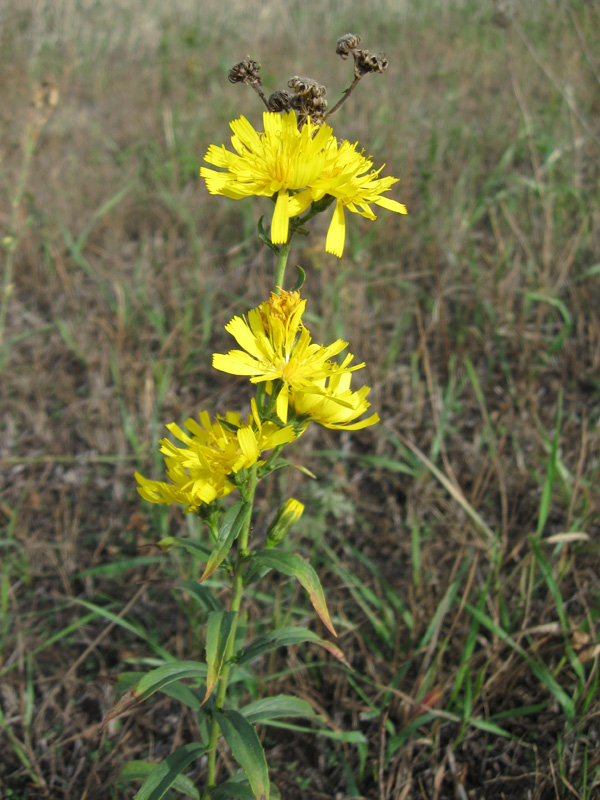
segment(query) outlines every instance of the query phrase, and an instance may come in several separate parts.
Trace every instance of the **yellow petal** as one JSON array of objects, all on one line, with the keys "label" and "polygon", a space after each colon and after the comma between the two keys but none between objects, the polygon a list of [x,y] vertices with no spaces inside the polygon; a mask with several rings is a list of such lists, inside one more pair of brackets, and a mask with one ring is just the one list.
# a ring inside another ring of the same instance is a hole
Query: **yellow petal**
[{"label": "yellow petal", "polygon": [[288,204],[289,196],[286,189],[280,189],[278,195],[273,216],[271,230],[271,241],[275,244],[282,244],[287,242],[289,227],[289,221]]},{"label": "yellow petal", "polygon": [[309,206],[312,201],[312,191],[308,189],[290,197],[288,203],[288,213],[289,217],[296,216],[304,212],[305,209]]},{"label": "yellow petal", "polygon": [[345,228],[344,209],[342,203],[338,201],[336,204],[331,222],[328,231],[326,242],[326,251],[338,257],[342,256],[344,248],[345,234]]},{"label": "yellow petal", "polygon": [[281,390],[277,398],[276,405],[276,413],[279,418],[284,424],[287,423],[288,411],[289,393],[288,388],[285,384]]},{"label": "yellow petal", "polygon": [[381,197],[374,201],[378,205],[392,211],[403,214],[407,214],[407,210],[405,205],[398,202],[392,199],[384,197]]}]

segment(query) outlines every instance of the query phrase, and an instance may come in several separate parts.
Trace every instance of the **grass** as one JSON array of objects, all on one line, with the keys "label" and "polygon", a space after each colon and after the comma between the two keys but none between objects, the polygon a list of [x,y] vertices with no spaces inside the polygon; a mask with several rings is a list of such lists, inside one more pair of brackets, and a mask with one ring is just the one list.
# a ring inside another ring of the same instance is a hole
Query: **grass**
[{"label": "grass", "polygon": [[[264,300],[272,277],[271,256],[258,247],[253,226],[265,205],[214,200],[196,177],[207,145],[227,140],[227,121],[242,113],[259,120],[255,98],[225,80],[229,65],[247,53],[259,59],[270,91],[296,73],[315,74],[335,97],[347,83],[347,66],[334,57],[334,41],[347,30],[359,30],[366,47],[387,51],[390,70],[356,92],[335,121],[336,133],[360,144],[401,181],[393,194],[410,208],[406,219],[382,212],[375,224],[352,218],[343,262],[323,254],[324,221],[291,254],[308,271],[309,323],[317,338],[346,337],[366,367],[381,425],[360,433],[308,432],[295,451],[296,461],[319,476],[279,473],[259,498],[257,531],[281,497],[294,493],[308,508],[292,547],[309,557],[322,579],[350,673],[316,643],[272,651],[240,673],[235,690],[248,699],[291,691],[308,701],[324,720],[317,738],[303,726],[261,729],[274,780],[284,798],[365,797],[373,800],[513,797],[594,799],[600,787],[598,661],[600,485],[600,239],[598,63],[593,45],[600,35],[600,12],[592,2],[527,2],[506,30],[493,25],[491,3],[380,3],[376,14],[352,0],[338,2],[333,23],[328,4],[268,3],[195,4],[180,0],[166,16],[162,4],[88,4],[16,3],[0,13],[0,62],[4,99],[0,112],[0,228],[3,240],[0,551],[0,794],[3,798],[126,799],[134,791],[116,778],[125,761],[158,760],[193,739],[201,720],[182,695],[167,695],[100,726],[133,672],[201,655],[204,639],[201,614],[209,601],[182,550],[161,556],[154,543],[168,535],[200,536],[190,517],[140,502],[132,473],[161,474],[155,443],[169,420],[180,422],[200,407],[216,412],[239,404],[244,385],[211,370],[210,354],[230,346],[222,326],[233,314]],[[257,636],[262,622],[290,627],[313,617],[292,581],[280,580],[273,609],[261,583],[243,625]],[[41,80],[57,85],[61,97],[45,121],[28,104]],[[203,763],[195,760],[185,773],[202,788]],[[32,120],[43,123],[29,157]],[[218,574],[210,587],[223,599]],[[231,766],[224,752],[220,775]]]}]

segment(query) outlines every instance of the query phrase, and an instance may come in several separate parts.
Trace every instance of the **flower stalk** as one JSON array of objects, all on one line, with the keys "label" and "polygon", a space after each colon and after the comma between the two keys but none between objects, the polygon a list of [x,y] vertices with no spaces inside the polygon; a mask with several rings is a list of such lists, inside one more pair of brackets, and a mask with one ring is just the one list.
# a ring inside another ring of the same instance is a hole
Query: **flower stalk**
[{"label": "flower stalk", "polygon": [[[257,482],[257,464],[250,469],[248,485],[246,492],[247,515],[238,542],[237,557],[232,571],[230,611],[235,614],[232,624],[228,642],[224,657],[224,663],[214,703],[213,710],[221,711],[225,702],[231,665],[230,662],[234,652],[236,632],[243,593],[243,567],[248,555],[249,534],[255,493]],[[207,772],[206,787],[201,800],[209,800],[216,783],[216,765],[217,745],[220,729],[217,721],[213,715],[210,727],[207,760]]]},{"label": "flower stalk", "polygon": [[284,278],[291,245],[292,234],[290,234],[288,241],[280,246],[277,258],[275,274],[274,291],[277,295],[280,295],[284,285]]}]

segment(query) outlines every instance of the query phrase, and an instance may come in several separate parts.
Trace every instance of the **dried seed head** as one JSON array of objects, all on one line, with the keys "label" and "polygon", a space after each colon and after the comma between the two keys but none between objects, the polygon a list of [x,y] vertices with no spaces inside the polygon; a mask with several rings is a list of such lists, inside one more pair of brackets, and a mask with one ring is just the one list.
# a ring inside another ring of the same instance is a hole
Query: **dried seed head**
[{"label": "dried seed head", "polygon": [[353,53],[355,64],[354,68],[355,76],[359,78],[368,73],[376,72],[381,73],[388,67],[388,59],[382,54],[373,54],[366,50],[355,50]]},{"label": "dried seed head", "polygon": [[310,106],[311,109],[310,114],[311,117],[317,117],[323,115],[327,109],[327,102],[324,97],[313,97]]},{"label": "dried seed head", "polygon": [[338,39],[336,47],[336,54],[340,55],[343,60],[347,59],[351,51],[358,47],[361,41],[361,37],[357,34],[348,33]]},{"label": "dried seed head", "polygon": [[262,80],[259,75],[259,71],[261,67],[260,63],[252,60],[249,56],[244,59],[233,66],[228,74],[228,78],[231,83],[236,83],[240,82],[252,84],[262,84]]},{"label": "dried seed head", "polygon": [[324,97],[326,93],[326,88],[313,79],[304,77],[294,76],[288,82],[288,87],[293,90],[296,94],[317,98],[318,97]]},{"label": "dried seed head", "polygon": [[277,112],[289,111],[292,107],[292,101],[296,96],[284,90],[277,90],[269,96],[267,103],[270,111]]},{"label": "dried seed head", "polygon": [[304,77],[294,76],[288,82],[288,86],[294,93],[289,96],[290,108],[294,110],[298,113],[298,122],[300,129],[309,117],[315,125],[319,126],[323,120],[327,107],[327,102],[325,99],[326,91],[326,87],[320,84],[314,79]]},{"label": "dried seed head", "polygon": [[296,94],[292,94],[290,97],[290,108],[296,111],[302,111],[304,104],[304,99],[302,95]]}]

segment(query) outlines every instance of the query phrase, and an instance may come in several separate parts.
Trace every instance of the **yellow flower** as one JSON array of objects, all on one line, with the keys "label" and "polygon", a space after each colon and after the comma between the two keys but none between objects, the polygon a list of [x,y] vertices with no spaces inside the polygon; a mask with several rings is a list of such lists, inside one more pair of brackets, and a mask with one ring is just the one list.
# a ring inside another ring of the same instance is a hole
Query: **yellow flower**
[{"label": "yellow flower", "polygon": [[[293,409],[294,414],[302,420],[316,422],[328,428],[337,429],[358,430],[377,423],[379,419],[377,413],[356,422],[354,421],[371,406],[366,398],[371,389],[365,386],[356,391],[350,389],[351,376],[350,372],[339,372],[326,378],[315,381],[315,387],[320,392],[312,393],[307,391],[299,393],[292,393],[290,404]],[[346,365],[347,358],[341,366]]]},{"label": "yellow flower", "polygon": [[307,189],[291,198],[288,209],[291,216],[302,212],[312,202],[319,202],[326,194],[336,198],[336,203],[326,240],[326,251],[339,257],[343,254],[345,235],[345,208],[372,220],[377,219],[370,206],[374,204],[392,211],[403,214],[407,213],[406,206],[394,200],[381,195],[399,180],[392,177],[378,178],[383,166],[378,170],[372,170],[373,162],[357,151],[356,146],[344,140],[335,151],[330,148],[328,152],[329,158],[321,174],[312,181]]},{"label": "yellow flower", "polygon": [[213,368],[232,374],[249,376],[252,383],[268,382],[268,389],[273,381],[282,381],[276,401],[276,413],[283,423],[287,423],[290,392],[307,392],[324,394],[324,389],[318,389],[317,382],[341,371],[348,372],[362,368],[365,364],[349,367],[351,355],[342,366],[329,360],[347,347],[347,342],[339,340],[326,347],[312,343],[310,333],[303,325],[301,319],[307,301],[300,301],[282,321],[279,307],[266,303],[248,313],[248,321],[242,317],[235,317],[224,327],[244,350],[231,350],[228,354],[213,354]]},{"label": "yellow flower", "polygon": [[185,506],[184,512],[195,511],[202,505],[229,494],[236,486],[227,477],[258,462],[262,451],[271,449],[291,441],[296,437],[291,425],[283,428],[271,422],[261,422],[254,400],[251,413],[246,423],[242,423],[239,413],[231,412],[211,423],[208,412],[199,412],[200,424],[191,418],[184,423],[191,436],[173,422],[165,427],[186,446],[178,447],[168,439],[161,440],[160,451],[164,454],[167,474],[172,483],[149,480],[136,472],[135,477],[139,484],[138,491],[144,499],[154,503],[163,504],[179,503]]},{"label": "yellow flower", "polygon": [[286,114],[267,112],[263,114],[264,133],[258,133],[244,116],[230,123],[233,134],[231,141],[236,152],[232,153],[223,146],[210,145],[204,161],[227,171],[222,172],[205,167],[201,167],[200,174],[205,180],[209,192],[237,199],[254,195],[271,197],[277,195],[271,230],[271,240],[275,245],[287,242],[289,230],[289,218],[301,212],[290,213],[290,194],[306,188],[320,175],[324,167],[327,153],[338,145],[330,127],[324,124],[318,129],[308,120],[299,132],[295,113],[291,111]]}]

